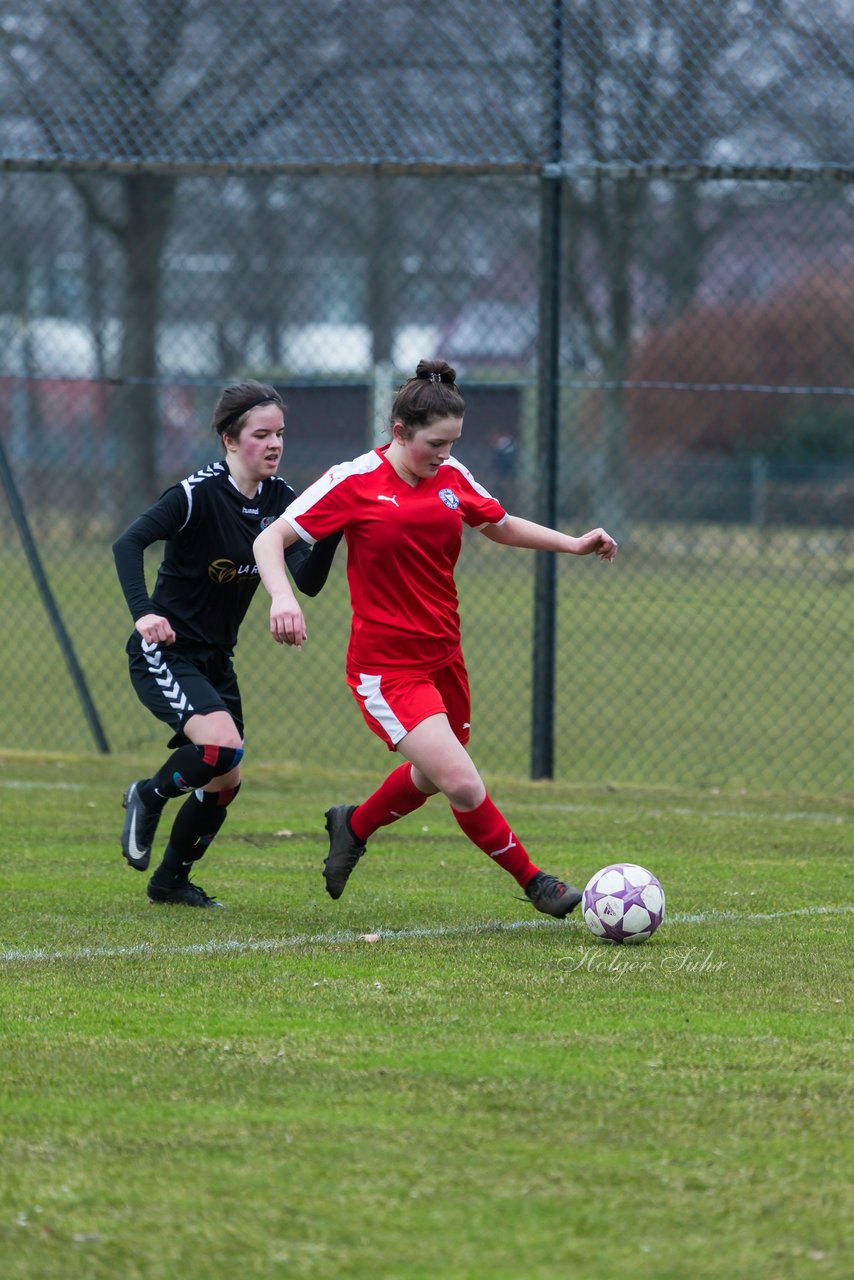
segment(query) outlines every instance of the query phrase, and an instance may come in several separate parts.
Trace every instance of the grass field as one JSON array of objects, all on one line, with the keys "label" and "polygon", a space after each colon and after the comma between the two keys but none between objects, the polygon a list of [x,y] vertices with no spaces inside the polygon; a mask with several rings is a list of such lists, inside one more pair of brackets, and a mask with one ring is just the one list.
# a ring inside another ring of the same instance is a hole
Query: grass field
[{"label": "grass field", "polygon": [[119,857],[120,788],[152,763],[149,757],[48,756],[0,753],[2,825],[0,1112],[0,1271],[6,1280],[152,1280],[287,1277],[417,1280],[610,1280],[624,1274],[656,1280],[848,1278],[854,1271],[851,1169],[851,864],[854,803],[849,799],[755,792],[536,784],[490,777],[491,791],[542,865],[581,882],[605,863],[625,857],[651,867],[668,891],[668,917],[657,935],[640,949],[601,947],[578,920],[559,923],[533,915],[509,879],[464,841],[440,801],[373,841],[342,900],[333,904],[321,889],[322,811],[331,801],[360,798],[381,774],[288,765],[255,767],[199,878],[229,909],[205,912],[147,906],[143,881]]},{"label": "grass field", "polygon": [[[830,793],[850,790],[854,752],[854,648],[854,541],[842,530],[821,539],[807,531],[768,532],[696,527],[636,530],[612,566],[565,557],[559,562],[555,724],[556,774],[576,781],[762,788]],[[368,738],[342,673],[350,621],[342,555],[322,595],[305,603],[310,639],[303,653],[280,649],[268,638],[266,597],[260,592],[244,625],[236,655],[248,726],[247,752],[256,761],[298,756],[316,766],[347,760],[383,770],[385,750]],[[466,654],[472,680],[476,755],[482,766],[508,774],[528,774],[531,724],[532,553],[494,546],[476,533],[467,540],[458,572]],[[141,709],[128,683],[124,647],[131,623],[118,587],[108,545],[70,548],[53,542],[45,553],[47,569],[113,751],[159,750],[164,737],[157,723]],[[0,708],[0,746],[31,750],[88,750],[94,745],[60,652],[22,557],[11,539],[0,556],[0,650],[19,659]]]}]

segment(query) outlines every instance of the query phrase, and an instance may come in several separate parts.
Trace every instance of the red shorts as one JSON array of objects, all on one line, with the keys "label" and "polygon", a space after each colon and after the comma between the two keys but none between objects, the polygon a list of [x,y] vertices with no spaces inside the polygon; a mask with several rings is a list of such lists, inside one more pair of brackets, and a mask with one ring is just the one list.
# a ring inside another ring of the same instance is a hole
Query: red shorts
[{"label": "red shorts", "polygon": [[393,752],[404,736],[426,718],[436,714],[445,714],[455,735],[464,746],[468,743],[470,734],[470,690],[464,659],[460,655],[440,669],[428,672],[347,673],[347,681],[355,696],[368,726]]}]

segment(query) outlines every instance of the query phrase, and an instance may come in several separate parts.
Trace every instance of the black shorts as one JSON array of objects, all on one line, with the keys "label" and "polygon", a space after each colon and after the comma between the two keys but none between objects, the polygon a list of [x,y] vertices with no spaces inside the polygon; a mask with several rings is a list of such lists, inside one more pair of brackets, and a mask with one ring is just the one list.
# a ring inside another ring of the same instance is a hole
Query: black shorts
[{"label": "black shorts", "polygon": [[175,735],[168,745],[175,746],[187,741],[183,733],[183,726],[193,715],[224,711],[234,720],[242,739],[244,728],[240,692],[230,656],[218,650],[191,649],[157,644],[147,645],[135,631],[126,644],[132,686],[140,700],[155,716],[173,729]]}]

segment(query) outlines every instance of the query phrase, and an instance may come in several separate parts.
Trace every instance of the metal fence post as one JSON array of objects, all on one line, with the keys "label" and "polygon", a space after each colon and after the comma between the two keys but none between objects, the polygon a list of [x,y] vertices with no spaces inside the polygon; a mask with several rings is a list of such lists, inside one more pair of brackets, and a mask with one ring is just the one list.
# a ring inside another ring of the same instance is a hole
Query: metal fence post
[{"label": "metal fence post", "polygon": [[110,748],[89,691],[87,683],[48,581],[37,549],[3,444],[0,438],[0,478],[6,491],[11,513],[17,527],[30,568],[52,626],[98,750],[103,754],[108,754]]},{"label": "metal fence post", "polygon": [[[537,470],[537,513],[541,523],[554,528],[558,517],[558,477],[559,449],[561,249],[562,180],[560,165],[562,156],[563,60],[562,4],[557,0],[553,3],[549,116],[549,160],[540,177],[540,311],[538,368]],[[554,714],[556,627],[556,553],[537,552],[535,569],[532,683],[531,771],[532,779],[552,778],[554,773]]]}]

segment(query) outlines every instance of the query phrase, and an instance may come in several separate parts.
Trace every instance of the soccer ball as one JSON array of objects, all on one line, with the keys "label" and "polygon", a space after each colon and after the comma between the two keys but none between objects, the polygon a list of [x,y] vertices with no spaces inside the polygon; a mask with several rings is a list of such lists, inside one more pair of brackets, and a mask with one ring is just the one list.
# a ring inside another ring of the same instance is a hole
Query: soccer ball
[{"label": "soccer ball", "polygon": [[590,879],[583,892],[582,906],[583,918],[589,929],[602,941],[614,943],[639,943],[649,938],[657,929],[663,920],[665,911],[665,897],[661,885],[655,876],[643,867],[629,863],[617,863],[603,868]]}]

